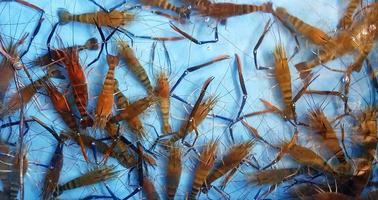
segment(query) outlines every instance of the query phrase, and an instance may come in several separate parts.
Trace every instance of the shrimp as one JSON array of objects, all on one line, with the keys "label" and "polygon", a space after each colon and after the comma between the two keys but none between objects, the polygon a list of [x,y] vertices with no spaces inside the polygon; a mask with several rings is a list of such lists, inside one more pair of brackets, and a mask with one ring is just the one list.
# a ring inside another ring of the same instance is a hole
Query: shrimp
[{"label": "shrimp", "polygon": [[211,142],[207,144],[206,144],[204,148],[201,153],[198,163],[198,164],[193,174],[194,175],[191,192],[189,198],[190,199],[196,199],[196,197],[201,187],[204,183],[214,164],[217,148],[217,143],[215,142]]},{"label": "shrimp", "polygon": [[227,3],[213,3],[208,0],[185,0],[196,9],[200,15],[208,17],[212,17],[217,19],[219,20],[223,20],[230,17],[236,16],[243,15],[259,11],[264,12],[271,13],[272,11],[272,4],[271,2],[265,3],[261,5],[241,4]]},{"label": "shrimp", "polygon": [[49,79],[51,78],[55,78],[64,79],[64,76],[57,70],[51,70],[48,74],[39,79],[24,87],[20,88],[18,92],[11,97],[7,104],[6,108],[3,108],[3,109],[0,114],[0,118],[6,115],[9,115],[16,111],[20,109],[22,105],[28,103],[37,92],[39,90],[43,87],[43,83]]},{"label": "shrimp", "polygon": [[299,170],[298,168],[283,168],[281,169],[277,169],[261,170],[255,173],[248,175],[248,182],[254,185],[260,185],[258,186],[265,185],[270,185],[272,186],[277,185],[283,182],[284,181],[289,179],[297,175]]},{"label": "shrimp", "polygon": [[168,2],[168,0],[140,0],[141,4],[152,6],[159,7],[163,9],[170,10],[177,13],[178,14],[183,17],[188,17],[189,13],[190,15],[190,11],[188,8],[182,7],[178,7],[174,5],[173,4]]},{"label": "shrimp", "polygon": [[60,9],[58,12],[59,22],[62,25],[66,24],[73,21],[80,22],[80,23],[93,24],[93,26],[96,22],[99,26],[110,27],[115,28],[127,25],[128,24],[134,20],[135,18],[134,14],[123,11],[114,10],[110,12],[101,11],[88,13],[78,14],[75,15],[71,13],[64,9]]},{"label": "shrimp", "polygon": [[67,190],[71,190],[77,188],[90,185],[95,184],[99,182],[108,180],[114,178],[117,174],[116,170],[114,172],[114,167],[104,166],[91,171],[87,173],[67,182],[63,184],[58,186],[56,194],[56,196],[58,196]]},{"label": "shrimp", "polygon": [[172,138],[171,137],[168,144],[172,144],[177,141],[185,137],[188,133],[194,131],[192,130],[197,131],[197,127],[199,126],[216,104],[216,99],[212,97],[210,97],[205,101],[199,104],[197,110],[194,111],[194,107],[193,109],[190,116],[189,117],[183,124],[177,133],[174,134]]},{"label": "shrimp", "polygon": [[[61,57],[62,55],[54,49],[53,50],[52,48],[51,53],[47,53],[37,58],[32,61],[33,65],[44,66],[48,65],[52,63],[52,60],[59,61],[62,59],[64,59],[64,57]],[[89,38],[84,45],[77,45],[61,50],[63,51],[67,51],[71,49],[78,49],[78,51],[84,50],[86,49],[91,50],[95,50],[99,49],[99,44],[97,39],[95,38]]]},{"label": "shrimp", "polygon": [[139,80],[144,86],[147,90],[148,94],[153,94],[153,88],[149,79],[147,73],[136,57],[131,47],[126,42],[122,40],[118,40],[117,45],[118,43],[118,50],[120,54],[124,59],[128,67]]},{"label": "shrimp", "polygon": [[192,131],[195,130],[197,135],[197,126],[204,120],[207,115],[212,109],[216,103],[216,99],[212,97],[210,97],[207,101],[203,102],[202,101],[204,97],[206,91],[209,85],[214,78],[215,77],[209,77],[205,82],[202,87],[200,94],[190,114],[187,119],[176,134],[173,135],[166,144],[171,145],[180,139],[186,137],[187,133]]},{"label": "shrimp", "polygon": [[63,165],[63,150],[64,142],[62,141],[57,141],[59,142],[57,145],[53,155],[51,159],[49,168],[48,168],[45,176],[44,183],[42,190],[42,199],[44,200],[48,200],[52,197],[55,190],[58,185],[58,183]]},{"label": "shrimp", "polygon": [[110,122],[112,123],[116,123],[122,120],[124,120],[128,121],[134,118],[139,115],[143,112],[155,102],[154,97],[149,96],[141,99],[140,99],[133,103],[129,105],[126,109],[122,110],[119,114],[110,118]]},{"label": "shrimp", "polygon": [[208,189],[213,182],[222,176],[238,166],[249,153],[251,149],[254,144],[254,142],[246,142],[230,147],[229,151],[224,155],[222,159],[211,171],[207,177],[205,181],[205,187]]},{"label": "shrimp", "polygon": [[76,121],[69,105],[68,104],[66,97],[61,93],[58,90],[51,82],[46,81],[45,86],[49,96],[55,109],[59,114],[70,129],[75,132],[75,137],[77,138],[78,144],[79,144],[83,155],[85,160],[87,161],[89,160],[87,156],[86,149],[83,143],[81,135]]},{"label": "shrimp", "polygon": [[345,156],[345,155],[342,149],[339,144],[338,139],[334,130],[327,118],[321,109],[317,108],[316,109],[310,112],[309,117],[310,122],[309,127],[313,130],[314,134],[319,135],[320,135],[322,139],[321,143],[325,145],[331,151],[334,156],[335,154],[340,163],[346,163]]},{"label": "shrimp", "polygon": [[333,174],[334,172],[333,168],[326,162],[323,158],[313,151],[305,147],[295,144],[292,145],[292,146],[288,148],[288,155],[289,155],[295,160],[299,163],[305,166],[311,167],[328,173]]},{"label": "shrimp", "polygon": [[170,88],[168,79],[166,74],[165,73],[161,73],[158,77],[157,82],[157,87],[155,90],[156,96],[158,96],[160,105],[161,115],[162,113],[163,125],[163,129],[164,133],[170,133],[172,132],[171,127],[169,121],[170,98]]},{"label": "shrimp", "polygon": [[111,115],[113,103],[114,103],[114,97],[113,92],[114,94],[115,88],[114,71],[119,62],[119,60],[117,56],[107,55],[107,60],[109,67],[109,69],[104,82],[103,88],[99,96],[97,104],[95,118],[94,122],[94,126],[102,129],[105,127],[109,117]]},{"label": "shrimp", "polygon": [[283,111],[284,118],[293,119],[294,119],[295,115],[295,109],[292,103],[292,94],[291,77],[289,68],[287,60],[286,53],[283,46],[279,45],[280,46],[277,46],[274,53],[275,63],[275,76],[282,94],[283,100],[285,107]]},{"label": "shrimp", "polygon": [[[133,133],[134,133],[139,137],[145,137],[145,131],[142,123],[138,116],[136,116],[127,121]],[[119,81],[115,80],[115,94],[117,98],[116,103],[118,109],[123,110],[127,108],[130,104],[127,98],[120,90],[118,86],[118,82]]]},{"label": "shrimp", "polygon": [[294,29],[295,29],[302,34],[305,38],[309,39],[312,43],[319,45],[324,45],[332,38],[329,36],[321,30],[308,24],[304,22],[298,18],[289,14],[284,8],[280,7],[279,7],[274,11],[274,15],[285,24],[287,24],[292,25]]},{"label": "shrimp", "polygon": [[168,199],[174,199],[174,197],[177,191],[177,188],[179,184],[181,176],[182,170],[181,152],[180,147],[173,145],[173,146],[169,148],[169,154],[167,167],[166,174],[166,191]]},{"label": "shrimp", "polygon": [[[285,49],[280,45],[278,45],[275,50],[274,54],[275,60],[275,76],[282,94],[283,98],[284,107],[283,112],[278,108],[266,100],[260,99],[262,102],[270,111],[278,113],[282,116],[284,120],[289,120],[293,119],[295,123],[297,119],[295,108],[295,104],[303,94],[304,94],[308,87],[319,75],[313,78],[309,75],[304,82],[303,86],[293,98],[293,94],[292,96],[291,77],[286,55]],[[260,113],[265,113],[264,111]]]},{"label": "shrimp", "polygon": [[92,126],[93,122],[92,118],[88,114],[87,110],[88,96],[88,91],[87,84],[84,71],[79,61],[79,57],[77,49],[68,49],[67,51],[57,50],[58,54],[62,56],[59,56],[65,58],[61,61],[66,67],[72,88],[75,101],[75,103],[80,113],[81,117],[81,124],[84,128]]}]

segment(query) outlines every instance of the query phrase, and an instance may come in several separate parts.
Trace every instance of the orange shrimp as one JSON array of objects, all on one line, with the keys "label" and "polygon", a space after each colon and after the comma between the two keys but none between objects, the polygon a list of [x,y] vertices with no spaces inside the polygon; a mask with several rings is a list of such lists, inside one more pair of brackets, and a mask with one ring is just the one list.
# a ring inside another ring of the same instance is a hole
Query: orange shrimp
[{"label": "orange shrimp", "polygon": [[149,96],[141,99],[140,99],[133,103],[129,105],[126,109],[122,110],[119,114],[110,118],[110,122],[112,123],[116,123],[122,120],[124,120],[128,121],[134,118],[142,113],[155,102],[154,97]]},{"label": "orange shrimp", "polygon": [[[299,169],[295,168],[283,168],[281,169],[275,169],[261,170],[248,176],[248,182],[254,185],[269,185],[274,186],[279,184],[288,179],[293,177],[297,175],[299,171]],[[301,170],[304,171],[306,170]]]},{"label": "orange shrimp", "polygon": [[251,149],[254,144],[254,142],[246,142],[230,147],[229,151],[225,154],[220,162],[214,167],[206,178],[205,183],[205,187],[208,189],[212,183],[213,182],[231,170],[237,167],[249,153]]},{"label": "orange shrimp", "polygon": [[48,72],[48,74],[37,80],[31,83],[31,84],[19,89],[17,93],[13,95],[7,103],[7,107],[3,109],[0,113],[0,117],[11,114],[21,108],[22,105],[28,103],[37,92],[37,91],[43,87],[43,83],[49,79],[51,78],[55,78],[64,79],[64,76],[57,70],[53,70],[50,72]]},{"label": "orange shrimp", "polygon": [[197,131],[197,127],[199,126],[216,104],[216,100],[214,97],[210,97],[205,101],[199,104],[198,108],[193,114],[193,109],[192,112],[192,117],[188,116],[190,117],[185,121],[181,127],[178,132],[171,137],[168,144],[172,144],[177,141],[185,137],[188,133],[194,131],[192,130]]},{"label": "orange shrimp", "polygon": [[55,109],[59,114],[70,129],[75,132],[75,137],[77,138],[78,144],[79,144],[83,155],[85,160],[87,161],[89,160],[87,155],[85,146],[82,140],[82,138],[80,132],[73,114],[65,96],[61,93],[58,90],[51,82],[47,81],[46,80],[45,86],[49,96]]},{"label": "orange shrimp", "polygon": [[327,43],[331,38],[325,33],[321,30],[308,24],[304,22],[298,18],[289,14],[286,10],[285,8],[279,7],[274,11],[275,16],[285,24],[287,24],[292,25],[294,29],[295,29],[302,34],[305,38],[309,39],[312,43],[319,45],[323,45]]},{"label": "orange shrimp", "polygon": [[214,164],[217,148],[217,143],[215,142],[211,142],[207,144],[206,144],[204,148],[201,153],[196,169],[193,174],[194,175],[191,192],[189,198],[190,199],[196,199],[196,197],[201,187],[204,183],[210,171]]},{"label": "orange shrimp", "polygon": [[59,24],[63,25],[72,21],[81,22],[79,23],[93,24],[93,26],[96,22],[99,26],[110,27],[115,28],[127,25],[128,24],[134,20],[135,18],[134,14],[123,11],[114,10],[108,13],[108,12],[103,11],[73,15],[66,10],[61,8],[58,12],[59,20]]},{"label": "orange shrimp", "polygon": [[164,73],[160,73],[157,80],[157,87],[155,90],[156,95],[159,97],[160,108],[162,116],[163,122],[163,132],[166,133],[170,133],[172,132],[171,127],[169,121],[170,98],[170,88],[168,79],[166,74]]},{"label": "orange shrimp", "polygon": [[286,53],[283,46],[279,45],[280,46],[277,46],[274,53],[275,63],[275,76],[282,95],[285,108],[283,111],[283,114],[285,119],[294,119],[295,115],[295,109],[292,103],[292,96],[291,77],[290,72],[287,60]]},{"label": "orange shrimp", "polygon": [[114,103],[114,96],[113,94],[115,90],[115,86],[114,73],[115,67],[119,64],[119,60],[117,56],[107,55],[107,60],[109,67],[109,69],[104,82],[103,88],[98,98],[94,123],[94,126],[102,129],[105,127],[109,117],[111,115],[113,103]]},{"label": "orange shrimp", "polygon": [[227,3],[213,3],[208,0],[186,0],[189,4],[193,6],[198,11],[200,15],[205,16],[211,17],[215,18],[219,20],[223,20],[230,17],[236,16],[243,15],[259,11],[264,12],[271,13],[272,11],[272,4],[271,2],[265,3],[261,5],[241,4]]},{"label": "orange shrimp", "polygon": [[86,80],[84,71],[79,61],[79,57],[77,49],[67,49],[67,51],[57,50],[58,54],[62,56],[59,56],[65,58],[61,61],[66,67],[72,88],[75,101],[77,107],[80,113],[81,117],[81,125],[85,128],[93,125],[93,120],[88,114],[87,110],[88,96],[88,92]]},{"label": "orange shrimp", "polygon": [[314,134],[322,136],[321,137],[321,143],[325,145],[325,146],[333,153],[331,154],[336,156],[340,163],[346,163],[346,158],[344,153],[342,149],[339,144],[338,139],[334,130],[324,113],[320,108],[317,108],[310,112],[309,117],[310,122],[309,127],[313,130]]},{"label": "orange shrimp", "polygon": [[334,172],[333,168],[326,162],[323,158],[313,151],[305,147],[295,144],[288,148],[288,155],[289,155],[295,160],[299,163],[305,166],[311,167],[328,173],[333,174]]},{"label": "orange shrimp", "polygon": [[[138,136],[136,137],[145,137],[145,131],[142,123],[139,117],[137,116],[134,117],[127,121],[133,133],[134,133]],[[118,109],[123,110],[127,108],[130,104],[127,98],[120,90],[118,86],[118,82],[119,81],[115,80],[115,94],[117,98],[116,103]]]},{"label": "orange shrimp", "polygon": [[174,145],[168,149],[170,150],[169,154],[167,167],[166,174],[166,191],[168,199],[174,199],[174,197],[177,191],[177,188],[179,184],[181,176],[182,170],[181,152],[180,147]]}]

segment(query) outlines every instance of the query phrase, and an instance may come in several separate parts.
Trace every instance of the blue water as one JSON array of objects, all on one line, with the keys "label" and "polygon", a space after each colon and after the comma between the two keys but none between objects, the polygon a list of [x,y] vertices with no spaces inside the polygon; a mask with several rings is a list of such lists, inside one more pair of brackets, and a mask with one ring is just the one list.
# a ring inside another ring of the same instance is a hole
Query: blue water
[{"label": "blue water", "polygon": [[[154,66],[150,63],[152,40],[133,38],[133,48],[137,57],[145,68],[154,85],[159,72],[164,71],[168,72],[171,85],[175,83],[186,68],[206,62],[220,55],[230,55],[229,59],[222,61],[188,74],[173,93],[193,105],[198,97],[203,83],[210,76],[215,77],[207,90],[206,97],[216,96],[218,101],[211,114],[223,116],[230,119],[235,119],[242,100],[242,91],[239,84],[235,58],[235,54],[240,55],[246,88],[248,93],[246,103],[241,115],[265,109],[259,99],[264,99],[282,107],[279,90],[272,70],[255,70],[253,58],[253,48],[269,19],[274,23],[259,49],[257,58],[260,65],[268,67],[274,67],[273,51],[276,45],[283,44],[289,56],[293,54],[295,45],[292,35],[277,21],[269,14],[256,13],[228,19],[226,25],[218,25],[219,41],[215,43],[197,45],[188,40],[166,42],[172,68],[168,67],[162,43],[157,44]],[[30,164],[25,179],[25,199],[39,199],[46,169],[37,164],[48,164],[57,142],[46,130],[35,124],[30,124],[30,131],[25,135],[24,142]],[[63,8],[75,14],[98,11],[98,7],[86,0],[59,1],[47,0],[29,0],[44,10],[44,21],[29,50],[22,60],[28,68],[34,80],[45,73],[41,67],[29,63],[38,56],[47,52],[47,38],[54,24],[58,22],[57,11]],[[306,0],[282,0],[273,2],[274,7],[283,6],[292,14],[330,34],[334,33],[337,23],[346,5],[346,1]],[[6,43],[12,38],[20,38],[23,34],[32,32],[38,22],[40,13],[17,3],[0,2],[0,17],[1,36]],[[137,35],[159,37],[179,36],[169,25],[169,20],[151,13],[148,7],[129,11],[136,14],[136,20],[124,28]],[[289,141],[294,130],[292,126],[275,115],[268,114],[254,117],[246,120],[267,140],[275,144],[285,141]],[[202,145],[211,140],[219,139],[219,155],[226,151],[232,143],[227,121],[209,116],[199,127],[199,138],[194,147],[199,151]],[[54,48],[84,43],[90,37],[101,39],[95,26],[77,23],[69,23],[58,27],[51,43]],[[25,108],[25,118],[35,116],[59,132],[67,128],[55,111],[49,99],[43,94],[38,94]],[[69,141],[64,148],[64,163],[59,183],[64,183],[96,167],[95,163],[86,164],[77,145]],[[371,86],[364,69],[359,73],[353,73],[349,105],[354,110],[360,110],[375,98],[371,94]],[[256,171],[251,166],[243,164],[224,191],[233,199],[252,199],[260,188],[246,183],[246,174]],[[332,97],[305,95],[297,104],[298,119],[303,119],[306,111],[320,105],[330,117],[343,112],[343,103]],[[98,62],[85,69],[89,88],[89,112],[94,113],[98,95],[108,68],[103,53]],[[132,102],[146,95],[146,91],[122,61],[116,70],[116,76],[123,92]],[[116,160],[110,159],[107,164],[114,165],[119,172],[117,178],[105,182],[118,198],[124,198],[136,188],[138,183],[132,171],[131,182],[128,178],[129,170],[122,167]],[[184,25],[173,23],[200,40],[212,40],[216,21],[200,16],[192,16],[189,24]],[[342,82],[342,74],[318,67],[314,71],[320,75],[309,88],[323,90],[338,90]],[[299,36],[300,52],[289,62],[294,93],[302,86],[294,65],[309,58],[316,47]],[[191,151],[183,156],[183,173],[176,198],[182,200],[190,189],[190,179],[196,163],[196,154]],[[146,124],[153,125],[161,135],[161,121],[158,106],[153,106],[141,116],[148,133],[148,140],[141,141],[146,148],[150,147],[156,138],[156,133]],[[110,196],[103,183],[96,185],[64,192],[59,198],[63,199],[77,199],[92,195]],[[158,167],[148,169],[148,175],[161,195],[164,190],[164,165],[166,158],[163,149],[157,149],[158,159]],[[171,99],[171,121],[173,130],[177,130],[190,112],[190,107],[175,99]],[[254,163],[256,159],[260,166],[265,166],[274,158],[275,152],[262,144],[256,144],[247,159]],[[233,127],[233,134],[236,143],[252,139],[250,133],[238,122]],[[80,54],[81,65],[85,66],[97,56],[98,51],[83,50]],[[11,135],[10,142],[17,142],[18,129],[14,127],[0,130],[3,139]],[[336,69],[345,69],[351,58],[344,57],[326,65]],[[108,43],[109,52],[116,53],[116,39],[131,40],[121,33],[117,33]],[[207,195],[201,194],[200,198],[220,199],[220,194],[213,189]],[[300,136],[299,143],[316,150],[317,146]],[[107,8],[113,7],[117,1],[107,0],[96,1]],[[296,165],[288,159],[275,164],[277,168]],[[18,120],[20,114],[16,113],[9,118],[3,118],[3,123]],[[279,189],[270,194],[269,198],[279,198],[283,191]],[[262,4],[263,0],[246,1],[238,0],[232,2]],[[25,85],[29,84],[27,76],[20,71],[20,79]],[[64,92],[67,87],[66,81],[55,81]],[[16,92],[14,83],[6,96],[10,96]],[[132,140],[131,132],[125,128],[125,135]],[[140,192],[132,198],[141,199],[144,195]],[[190,133],[187,140],[192,142],[195,133]],[[94,161],[92,152],[88,150],[90,160]],[[371,57],[377,56],[376,51],[372,51]],[[27,45],[22,45],[20,51],[24,51]],[[95,134],[91,128],[86,130],[91,134]],[[111,30],[104,29],[107,36]],[[130,7],[134,1],[125,5]],[[220,184],[220,179],[213,184]]]}]

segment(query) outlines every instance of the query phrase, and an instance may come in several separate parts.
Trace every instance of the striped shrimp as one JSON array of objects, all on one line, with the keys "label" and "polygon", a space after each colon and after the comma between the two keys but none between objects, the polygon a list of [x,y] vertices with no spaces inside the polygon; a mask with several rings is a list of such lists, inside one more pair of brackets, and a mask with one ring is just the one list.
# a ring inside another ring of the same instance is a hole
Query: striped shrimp
[{"label": "striped shrimp", "polygon": [[285,108],[283,111],[284,118],[289,119],[294,119],[295,117],[295,109],[293,104],[292,103],[292,92],[291,79],[290,72],[287,60],[286,53],[283,46],[279,45],[280,46],[277,46],[274,52],[275,64],[275,76],[282,95]]},{"label": "striped shrimp", "polygon": [[222,20],[227,19],[227,18],[235,16],[243,15],[259,11],[264,12],[271,13],[272,11],[272,4],[271,2],[265,3],[261,5],[243,4],[225,3],[212,3],[211,1],[207,0],[185,0],[188,4],[192,5],[198,12],[199,14],[203,16],[217,18],[215,19]]},{"label": "striped shrimp", "polygon": [[207,177],[205,181],[205,188],[208,190],[210,186],[213,182],[227,173],[231,170],[237,167],[249,153],[254,144],[255,143],[250,141],[248,142],[247,142],[232,146],[229,150],[223,157],[219,163],[213,168]]},{"label": "striped shrimp", "polygon": [[170,98],[170,88],[168,78],[166,74],[164,73],[160,73],[157,80],[157,86],[155,90],[156,96],[158,96],[159,100],[160,108],[162,116],[163,122],[163,132],[166,133],[170,133],[172,132],[171,127],[169,122]]},{"label": "striped shrimp", "polygon": [[119,60],[117,56],[107,55],[107,60],[109,67],[109,69],[104,82],[103,88],[98,98],[94,122],[94,126],[102,129],[105,128],[108,119],[112,112],[112,108],[114,101],[114,97],[113,92],[114,94],[115,88],[114,71],[119,62]]},{"label": "striped shrimp", "polygon": [[215,142],[211,142],[207,144],[206,144],[204,148],[201,153],[197,166],[193,174],[194,175],[192,183],[192,187],[189,199],[196,199],[196,197],[201,187],[205,182],[206,178],[209,174],[215,162],[215,158],[217,149],[217,143]]},{"label": "striped shrimp", "polygon": [[80,147],[85,160],[87,161],[89,160],[87,156],[86,149],[83,143],[79,128],[78,127],[77,123],[69,105],[66,98],[63,94],[59,92],[55,85],[54,86],[52,82],[46,81],[45,86],[49,96],[55,109],[59,114],[70,129],[75,132],[75,137]]},{"label": "striped shrimp", "polygon": [[182,153],[180,147],[178,146],[173,145],[173,146],[169,148],[169,154],[167,167],[166,174],[166,192],[168,199],[174,199],[180,180],[182,171],[182,166],[181,155]]},{"label": "striped shrimp", "polygon": [[331,38],[325,33],[321,30],[308,24],[304,22],[298,18],[289,14],[286,10],[285,8],[279,7],[274,11],[275,16],[277,16],[279,20],[281,20],[285,25],[287,24],[293,26],[294,29],[301,33],[304,37],[308,39],[313,43],[319,45],[323,45],[327,43]]},{"label": "striped shrimp", "polygon": [[64,191],[71,190],[77,188],[94,184],[114,178],[117,174],[117,173],[118,172],[114,171],[114,167],[104,166],[101,167],[96,169],[88,172],[87,173],[80,176],[61,185],[59,185],[56,192],[56,196],[58,196],[64,192]]},{"label": "striped shrimp", "polygon": [[149,94],[153,94],[153,88],[151,84],[150,80],[145,70],[136,57],[132,48],[126,42],[122,40],[118,40],[117,45],[118,43],[118,50],[120,54],[124,59],[128,67],[144,86]]},{"label": "striped shrimp", "polygon": [[88,13],[78,14],[72,14],[66,10],[61,8],[58,12],[59,19],[59,23],[62,25],[66,24],[73,21],[89,24],[93,24],[93,26],[96,22],[99,26],[116,28],[119,27],[124,26],[128,24],[134,20],[135,18],[134,14],[123,11],[114,10],[108,13],[109,12],[101,11]]}]

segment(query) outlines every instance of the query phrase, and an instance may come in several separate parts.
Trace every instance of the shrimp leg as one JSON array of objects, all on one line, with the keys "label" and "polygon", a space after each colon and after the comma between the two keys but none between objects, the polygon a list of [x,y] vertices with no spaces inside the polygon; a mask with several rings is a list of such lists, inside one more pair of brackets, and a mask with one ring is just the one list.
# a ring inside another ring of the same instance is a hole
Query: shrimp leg
[{"label": "shrimp leg", "polygon": [[189,34],[180,29],[172,23],[170,21],[170,27],[174,30],[179,33],[183,36],[196,44],[201,45],[210,43],[214,43],[218,42],[218,28],[216,25],[214,33],[214,38],[213,40],[201,41],[195,38]]}]

